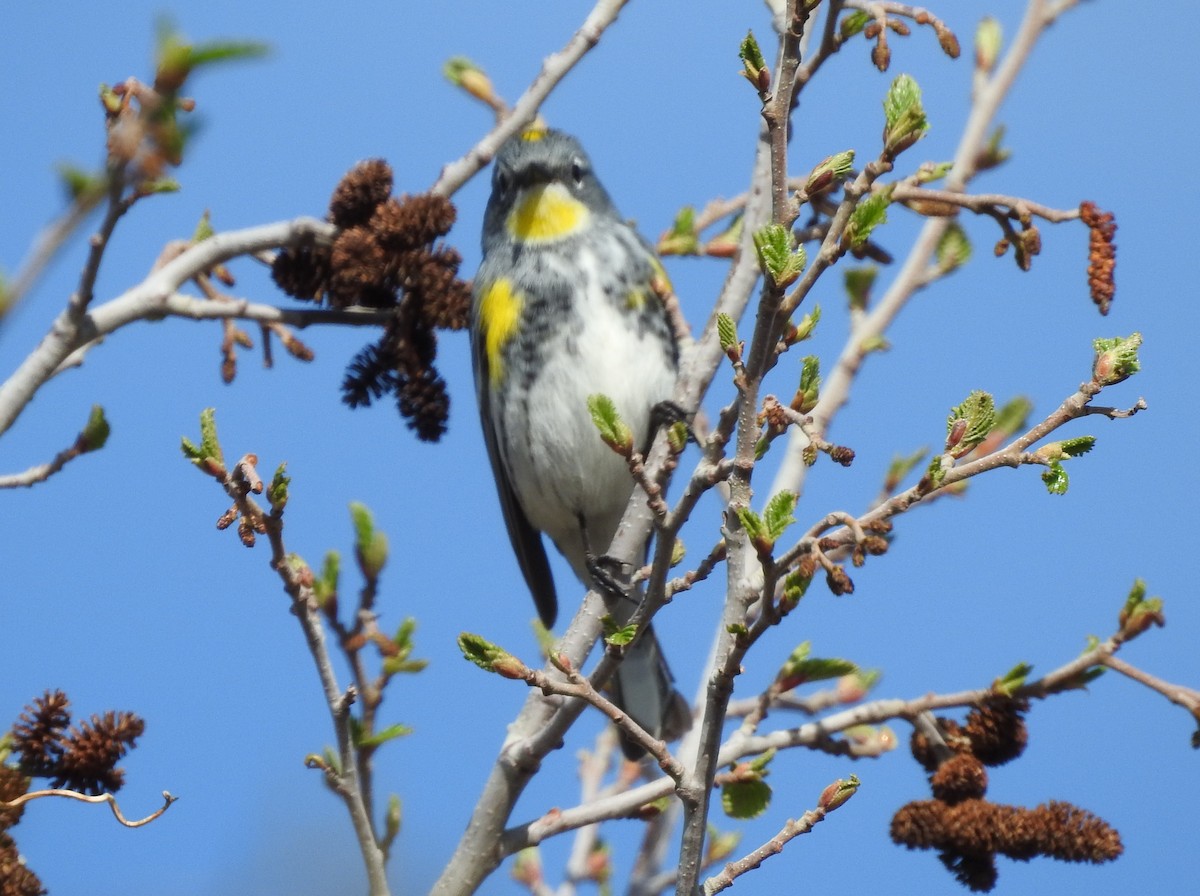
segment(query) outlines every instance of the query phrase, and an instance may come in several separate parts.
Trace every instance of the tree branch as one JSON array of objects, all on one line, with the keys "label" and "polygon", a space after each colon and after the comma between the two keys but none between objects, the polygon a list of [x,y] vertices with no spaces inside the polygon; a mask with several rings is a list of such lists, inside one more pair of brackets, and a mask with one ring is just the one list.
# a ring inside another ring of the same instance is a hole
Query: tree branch
[{"label": "tree branch", "polygon": [[538,75],[514,105],[508,117],[497,124],[461,158],[445,166],[431,189],[433,193],[450,196],[490,162],[503,143],[533,120],[542,104],[556,86],[598,42],[606,29],[613,24],[628,0],[599,0],[580,27],[561,50],[546,57]]},{"label": "tree branch", "polygon": [[124,816],[113,793],[104,793],[96,795],[89,795],[67,789],[45,789],[25,793],[9,801],[0,800],[0,808],[9,809],[17,808],[33,800],[51,797],[63,797],[94,804],[107,803],[118,822],[124,826],[134,828],[148,824],[162,815],[178,798],[163,790],[164,805],[146,817],[131,821]]},{"label": "tree branch", "polygon": [[[333,225],[311,218],[298,219],[217,234],[192,246],[149,276],[139,284],[100,306],[88,309],[90,296],[86,275],[80,289],[69,305],[55,320],[46,336],[0,387],[0,436],[9,429],[40,387],[59,370],[73,353],[106,334],[137,320],[158,319],[167,314],[169,306],[188,305],[182,298],[172,299],[182,284],[216,265],[242,255],[294,245],[304,240],[328,240],[334,235]],[[202,318],[203,312],[188,315]]]},{"label": "tree branch", "polygon": [[[819,433],[824,434],[849,398],[850,388],[866,356],[868,346],[880,338],[916,292],[928,283],[927,267],[948,224],[948,219],[931,218],[926,221],[892,283],[873,309],[852,322],[850,332],[839,357],[822,386],[820,402],[812,414]],[[1001,63],[976,94],[945,182],[946,192],[961,192],[976,173],[978,159],[999,108],[1028,59],[1038,39],[1060,11],[1049,11],[1044,0],[1029,0],[1022,23]],[[769,492],[771,496],[785,489],[802,492],[808,469],[803,460],[803,450],[809,441],[799,432],[794,432],[790,439],[782,462]]]}]

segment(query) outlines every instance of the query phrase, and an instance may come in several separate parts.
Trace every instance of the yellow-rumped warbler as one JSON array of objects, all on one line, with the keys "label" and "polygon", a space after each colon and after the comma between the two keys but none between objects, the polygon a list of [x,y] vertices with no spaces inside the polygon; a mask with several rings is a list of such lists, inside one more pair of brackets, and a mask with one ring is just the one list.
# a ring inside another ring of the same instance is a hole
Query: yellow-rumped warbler
[{"label": "yellow-rumped warbler", "polygon": [[[584,585],[592,586],[591,560],[610,546],[634,486],[623,460],[602,442],[589,413],[587,398],[598,393],[608,396],[633,432],[635,445],[642,445],[650,434],[652,409],[671,398],[679,352],[654,281],[666,277],[653,251],[619,215],[577,139],[557,131],[533,128],[509,140],[497,154],[482,235],[484,257],[475,280],[471,324],[474,368],[484,434],[511,543],[544,625],[553,626],[557,610],[556,592],[540,533],[548,535]],[[615,678],[615,699],[625,712],[653,735],[672,740],[689,725],[687,703],[675,688],[653,631],[648,629],[627,650]],[[610,601],[609,610],[623,622],[637,605],[636,592],[630,600]],[[634,757],[641,751],[623,740],[626,752]]]}]

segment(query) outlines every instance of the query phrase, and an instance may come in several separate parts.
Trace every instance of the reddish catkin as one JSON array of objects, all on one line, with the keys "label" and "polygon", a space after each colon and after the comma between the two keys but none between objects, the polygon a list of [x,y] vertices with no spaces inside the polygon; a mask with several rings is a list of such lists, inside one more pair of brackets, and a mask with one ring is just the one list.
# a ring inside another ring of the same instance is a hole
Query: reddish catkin
[{"label": "reddish catkin", "polygon": [[1114,215],[1110,212],[1102,212],[1093,202],[1085,201],[1080,206],[1080,218],[1089,229],[1089,248],[1087,278],[1092,300],[1102,315],[1107,315],[1115,294],[1115,265],[1116,247],[1114,239],[1117,226]]}]

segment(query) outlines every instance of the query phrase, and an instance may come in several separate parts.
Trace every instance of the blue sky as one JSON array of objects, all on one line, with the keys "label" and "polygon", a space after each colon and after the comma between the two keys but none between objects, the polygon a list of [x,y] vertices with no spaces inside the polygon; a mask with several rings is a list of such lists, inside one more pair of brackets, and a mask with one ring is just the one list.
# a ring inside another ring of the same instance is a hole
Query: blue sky
[{"label": "blue sky", "polygon": [[[310,662],[263,547],[248,551],[212,525],[225,506],[220,491],[179,456],[179,436],[196,434],[199,410],[214,405],[227,454],[257,453],[267,469],[286,459],[293,478],[287,544],[315,564],[330,547],[350,552],[349,500],[367,501],[393,545],[382,601],[385,628],[412,614],[428,672],[393,685],[383,715],[417,730],[381,752],[378,780],[405,800],[405,825],[391,869],[396,893],[424,892],[455,844],[523,689],[462,662],[453,639],[469,628],[532,658],[531,608],[505,538],[477,425],[465,336],[444,335],[439,360],[453,399],[451,431],[439,446],[418,445],[388,404],[352,412],[339,401],[340,375],[365,333],[314,328],[302,334],[318,359],[305,367],[278,353],[273,371],[245,352],[234,385],[219,382],[219,327],[174,320],[121,331],[44,389],[0,445],[0,472],[44,461],[73,439],[93,403],[103,404],[114,431],[107,447],[32,490],[4,493],[1,723],[47,687],[67,690],[79,714],[132,708],[148,720],[121,798],[130,815],[152,811],[163,788],[182,798],[156,825],[124,831],[101,809],[47,801],[30,808],[16,835],[52,894],[286,892],[301,895],[363,889],[345,813],[301,760],[332,739]],[[894,549],[856,573],[856,594],[835,600],[819,587],[747,665],[745,694],[756,692],[797,642],[886,671],[879,695],[904,697],[981,686],[1022,659],[1046,672],[1078,653],[1087,634],[1107,635],[1135,575],[1165,599],[1168,625],[1127,647],[1125,658],[1172,681],[1200,684],[1194,555],[1185,519],[1198,479],[1186,451],[1198,434],[1186,365],[1198,320],[1187,242],[1196,193],[1192,110],[1199,86],[1190,33],[1163,27],[1192,10],[1175,0],[1141,23],[1122,4],[1084,3],[1048,33],[1001,113],[1014,159],[975,185],[1065,208],[1089,198],[1118,215],[1118,296],[1108,319],[1092,311],[1084,279],[1087,234],[1081,225],[1043,226],[1043,252],[1027,275],[988,251],[997,236],[989,220],[963,220],[977,250],[971,266],[916,299],[890,332],[892,351],[870,359],[832,436],[858,452],[850,471],[822,463],[810,478],[798,518],[867,506],[891,457],[941,439],[946,411],[974,388],[1029,396],[1043,416],[1089,376],[1092,338],[1142,331],[1144,373],[1101,398],[1125,406],[1145,395],[1151,410],[1130,421],[1086,420],[1066,432],[1099,436],[1097,450],[1070,465],[1071,492],[1048,497],[1035,470],[1001,471],[974,481],[967,498],[918,509],[899,521]],[[140,204],[118,230],[97,287],[101,301],[142,279],[166,240],[189,236],[205,208],[219,230],[323,212],[336,179],[359,158],[386,156],[402,191],[421,191],[489,127],[487,112],[441,80],[444,59],[469,54],[513,100],[588,11],[583,2],[470,4],[446,15],[433,3],[153,5],[133,0],[116,11],[20,4],[5,13],[0,265],[11,274],[37,230],[63,206],[53,163],[99,164],[104,140],[96,85],[150,74],[155,17],[166,11],[193,40],[238,36],[270,43],[268,59],[204,72],[191,87],[203,126],[179,175],[183,192]],[[544,107],[549,122],[581,136],[618,207],[653,238],[681,206],[744,190],[757,127],[757,100],[737,74],[736,46],[748,28],[769,32],[762,5],[671,2],[635,3]],[[1109,819],[1124,835],[1126,856],[1102,868],[1002,862],[998,892],[1184,892],[1194,870],[1195,808],[1200,792],[1187,714],[1111,673],[1090,690],[1034,706],[1026,756],[991,775],[990,798],[1017,804],[1069,799]],[[962,892],[931,855],[904,853],[886,839],[891,812],[927,792],[917,765],[904,750],[863,763],[793,752],[773,764],[777,799],[763,818],[744,826],[747,849],[811,806],[826,783],[853,771],[864,783],[852,803],[754,874],[756,892],[798,887],[933,894]],[[971,62],[943,58],[928,32],[893,41],[892,73],[876,73],[860,43],[832,62],[799,104],[792,155],[796,172],[843,148],[874,154],[881,126],[880,101],[893,74],[911,72],[923,87],[933,129],[907,162],[950,157],[967,103]],[[85,254],[78,237],[0,331],[2,377],[34,346],[71,291]],[[720,592],[710,587],[675,601],[657,624],[682,687],[692,693],[719,614]],[[516,820],[575,803],[574,756],[601,724],[587,718],[520,802]],[[670,260],[667,265],[693,324],[703,319],[725,268],[714,260]],[[457,195],[460,222],[450,237],[474,272],[487,179],[478,177]],[[831,363],[845,336],[844,302],[835,276],[816,291],[826,317],[809,350]],[[287,304],[256,264],[238,263],[238,292],[256,300]],[[896,209],[880,240],[900,256],[914,232],[914,217]],[[968,47],[980,3],[938,9]],[[698,554],[717,536],[711,506],[683,536]],[[610,833],[619,868],[638,832],[631,823]],[[986,4],[1013,34],[1021,3]],[[545,848],[552,883],[569,842]],[[501,870],[484,892],[519,892]],[[719,377],[709,408],[729,400],[728,377]],[[558,566],[560,589],[571,602],[568,569]],[[782,367],[775,389],[794,388]]]}]

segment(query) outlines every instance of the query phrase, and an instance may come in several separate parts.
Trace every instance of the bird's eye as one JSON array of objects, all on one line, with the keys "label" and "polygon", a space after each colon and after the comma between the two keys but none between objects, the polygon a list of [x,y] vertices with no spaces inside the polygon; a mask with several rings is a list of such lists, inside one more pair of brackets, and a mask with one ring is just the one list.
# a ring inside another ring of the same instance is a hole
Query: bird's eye
[{"label": "bird's eye", "polygon": [[576,158],[572,163],[571,170],[571,175],[574,181],[577,186],[582,186],[585,175],[587,170],[585,165],[581,159]]}]

